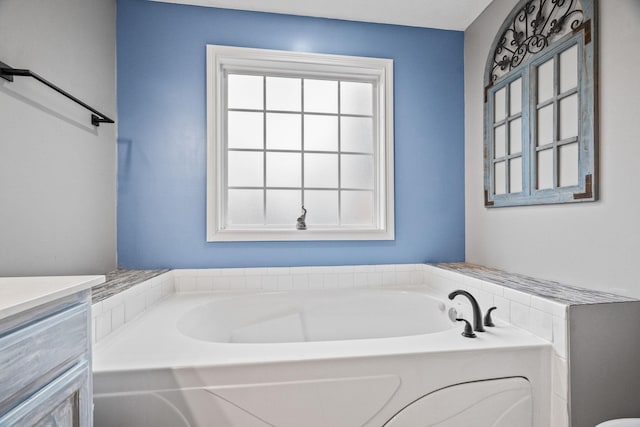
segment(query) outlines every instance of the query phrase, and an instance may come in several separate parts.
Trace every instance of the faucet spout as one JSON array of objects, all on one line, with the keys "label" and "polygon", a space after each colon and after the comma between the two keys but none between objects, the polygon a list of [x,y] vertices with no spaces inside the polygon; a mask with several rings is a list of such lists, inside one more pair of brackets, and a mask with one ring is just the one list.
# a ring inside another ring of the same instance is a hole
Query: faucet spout
[{"label": "faucet spout", "polygon": [[481,310],[477,301],[469,292],[462,290],[455,290],[448,295],[449,300],[453,300],[456,296],[460,295],[464,296],[469,299],[472,306],[473,312],[473,316],[474,330],[480,332],[485,332],[482,321],[482,315]]}]

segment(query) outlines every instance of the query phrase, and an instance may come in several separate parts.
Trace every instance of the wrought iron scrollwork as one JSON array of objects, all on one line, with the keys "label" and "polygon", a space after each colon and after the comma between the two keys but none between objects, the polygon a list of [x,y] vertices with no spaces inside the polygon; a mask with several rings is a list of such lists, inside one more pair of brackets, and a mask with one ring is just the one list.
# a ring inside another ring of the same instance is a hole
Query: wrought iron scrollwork
[{"label": "wrought iron scrollwork", "polygon": [[519,65],[529,56],[540,52],[549,46],[557,39],[580,26],[584,20],[584,14],[579,0],[532,0],[525,3],[523,7],[517,11],[512,23],[504,30],[495,49],[493,66],[491,70],[490,82],[494,82],[500,77]]}]

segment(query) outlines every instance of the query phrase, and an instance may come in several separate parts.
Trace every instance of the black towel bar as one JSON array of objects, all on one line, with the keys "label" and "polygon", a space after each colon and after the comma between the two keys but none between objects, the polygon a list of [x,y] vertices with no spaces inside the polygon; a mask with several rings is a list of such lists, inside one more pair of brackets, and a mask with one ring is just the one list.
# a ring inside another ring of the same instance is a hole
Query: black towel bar
[{"label": "black towel bar", "polygon": [[18,69],[11,67],[0,61],[0,77],[8,81],[13,82],[13,76],[31,77],[37,80],[52,89],[92,112],[91,119],[91,125],[98,126],[102,123],[114,123],[114,121],[74,96],[60,88],[28,69]]}]

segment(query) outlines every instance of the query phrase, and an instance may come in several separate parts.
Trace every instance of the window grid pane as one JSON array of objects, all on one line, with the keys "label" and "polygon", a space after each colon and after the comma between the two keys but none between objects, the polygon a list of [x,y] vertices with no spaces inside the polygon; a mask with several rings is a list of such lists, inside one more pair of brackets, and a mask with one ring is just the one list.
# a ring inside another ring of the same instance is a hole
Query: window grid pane
[{"label": "window grid pane", "polygon": [[494,103],[493,110],[494,114],[492,139],[493,155],[492,159],[493,195],[506,195],[512,193],[519,193],[523,191],[522,176],[523,171],[522,164],[522,128],[521,124],[522,118],[522,76],[496,89],[493,95]]},{"label": "window grid pane", "polygon": [[[552,55],[532,68],[535,72],[532,77],[537,83],[537,89],[533,91],[534,139],[526,142],[532,145],[531,173],[532,181],[528,191],[547,190],[578,185],[577,171],[580,159],[573,152],[579,140],[579,106],[577,80],[578,69],[575,58],[577,46],[573,45]],[[490,163],[493,195],[506,195],[523,191],[522,182],[517,175],[522,172],[522,152],[524,148],[521,144],[527,140],[522,138],[522,109],[517,107],[517,103],[521,103],[522,76],[498,85],[492,93],[493,106],[490,111],[492,115],[489,123],[493,123],[493,131],[491,137],[492,157]],[[570,64],[563,67],[563,62]]]},{"label": "window grid pane", "polygon": [[[579,160],[578,156],[565,155],[563,159],[559,152],[569,144],[579,141],[578,120],[579,113],[578,108],[577,65],[562,67],[563,59],[575,54],[577,48],[575,45],[556,53],[548,60],[537,67],[538,83],[543,73],[546,87],[543,95],[539,88],[535,102],[537,114],[537,121],[535,143],[536,149],[535,166],[533,171],[535,175],[536,189],[556,189],[577,184],[574,170],[578,170]],[[571,71],[576,76],[571,76]]]},{"label": "window grid pane", "polygon": [[[268,226],[277,217],[277,222],[283,222],[282,213],[275,214],[273,196],[282,191],[300,191],[301,205],[305,205],[305,191],[321,192],[332,191],[337,197],[337,206],[334,205],[337,226],[371,226],[375,224],[377,198],[376,191],[376,149],[375,110],[377,103],[373,83],[352,82],[340,79],[328,80],[301,77],[285,79],[261,74],[262,83],[262,108],[234,108],[230,105],[227,109],[227,124],[232,113],[242,118],[242,114],[262,114],[261,149],[254,141],[251,145],[236,143],[231,145],[228,139],[226,145],[227,157],[242,153],[262,154],[262,186],[246,185],[242,179],[240,185],[229,180],[229,176],[238,176],[237,171],[227,171],[226,192],[253,189],[263,191],[263,223]],[[318,163],[312,168],[315,172],[305,171],[305,160],[326,158],[330,155],[335,155],[337,162],[334,178],[328,177],[323,181],[318,173]],[[330,126],[326,135],[329,139],[326,143],[314,134],[305,134],[308,117],[319,122],[335,120],[335,143]],[[290,95],[285,102],[275,102],[269,99],[269,94],[281,91],[284,86],[289,86],[299,93],[298,103]],[[343,181],[343,167],[356,164],[366,165],[366,179],[362,179],[359,173],[352,168],[348,171],[351,178],[350,187],[345,187]],[[353,141],[344,142],[343,117],[351,124],[359,124],[361,129],[348,129]],[[343,113],[343,99],[341,92],[344,87],[349,88],[349,107],[347,113]],[[324,212],[317,217],[323,218],[322,225],[331,225],[333,216],[327,213],[325,207]],[[354,191],[370,196],[348,196],[348,206],[342,207],[345,191],[350,193]],[[300,213],[300,207],[292,210],[290,224],[280,224],[295,228],[295,219]],[[361,108],[354,106],[354,97],[365,99],[367,105]],[[276,159],[291,159],[287,164],[288,174],[283,173],[282,166]],[[333,95],[317,91],[318,87],[334,88],[337,93]],[[305,99],[305,95],[315,95],[326,96],[326,100]],[[371,221],[364,221],[363,209],[370,209]],[[330,112],[331,107],[331,98],[337,102],[337,112]],[[317,90],[306,90],[304,84],[308,81]],[[314,225],[313,214],[308,214],[307,224]],[[294,171],[292,161],[300,163],[300,171]],[[368,201],[362,207],[353,203],[358,200]],[[365,123],[371,123],[372,129],[363,128]],[[349,162],[344,164],[343,155],[348,155]],[[275,126],[295,122],[295,126]],[[294,87],[296,81],[300,81],[300,90]],[[255,141],[257,130],[251,132]],[[370,89],[371,96],[364,93]],[[310,146],[305,145],[308,137]],[[311,111],[305,111],[308,105]],[[239,126],[236,119],[234,126]],[[343,210],[349,208],[349,212]]]}]

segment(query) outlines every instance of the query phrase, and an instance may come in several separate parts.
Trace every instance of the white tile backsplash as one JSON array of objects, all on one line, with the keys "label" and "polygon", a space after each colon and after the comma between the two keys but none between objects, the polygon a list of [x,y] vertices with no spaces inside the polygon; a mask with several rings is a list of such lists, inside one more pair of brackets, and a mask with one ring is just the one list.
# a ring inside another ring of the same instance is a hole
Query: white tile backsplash
[{"label": "white tile backsplash", "polygon": [[138,293],[131,293],[125,297],[124,301],[125,317],[125,322],[131,321],[145,310],[146,306],[145,295]]},{"label": "white tile backsplash", "polygon": [[278,287],[278,276],[272,275],[267,275],[262,277],[262,289],[265,290],[276,290]]},{"label": "white tile backsplash", "polygon": [[[123,304],[123,297],[122,292],[118,294],[114,295],[96,304],[102,304],[103,309],[106,310],[111,310],[115,307],[119,306]],[[96,305],[95,303],[94,306]]]},{"label": "white tile backsplash", "polygon": [[124,304],[120,304],[111,310],[112,316],[112,325],[111,330],[112,332],[116,330],[122,326],[125,322],[125,315]]},{"label": "white tile backsplash", "polygon": [[567,355],[567,342],[566,338],[568,325],[567,324],[567,320],[563,318],[553,317],[553,347],[558,356],[566,359]]},{"label": "white tile backsplash", "polygon": [[396,273],[395,280],[395,284],[400,285],[410,285],[412,281],[412,272],[410,271],[397,271]]},{"label": "white tile backsplash", "polygon": [[323,279],[322,275],[316,273],[312,273],[308,275],[308,288],[317,290],[318,289],[322,289],[323,285]]},{"label": "white tile backsplash", "polygon": [[323,288],[326,289],[335,289],[339,287],[339,274],[335,273],[328,273],[323,275]]},{"label": "white tile backsplash", "polygon": [[509,322],[511,317],[510,302],[509,300],[505,298],[500,296],[494,295],[494,304],[497,308],[491,315],[503,320]]},{"label": "white tile backsplash", "polygon": [[492,283],[481,281],[478,279],[473,279],[482,283],[482,289],[486,292],[488,292],[496,296],[498,296],[502,297],[504,294],[504,287]]},{"label": "white tile backsplash", "polygon": [[396,284],[397,284],[396,273],[395,271],[383,271],[382,273],[382,277],[381,282],[382,280],[382,286],[390,286]]},{"label": "white tile backsplash", "polygon": [[219,278],[214,276],[210,276],[206,275],[208,276],[199,276],[195,278],[196,285],[195,287],[197,291],[212,291],[214,288],[214,280]]},{"label": "white tile backsplash", "polygon": [[382,275],[378,272],[368,272],[367,275],[367,285],[370,286],[377,287],[382,285]]},{"label": "white tile backsplash", "polygon": [[549,314],[534,308],[530,308],[530,318],[529,323],[530,331],[536,335],[548,341],[553,342],[553,317]]},{"label": "white tile backsplash", "polygon": [[132,287],[124,291],[103,300],[92,305],[92,326],[93,344],[97,343],[122,326],[136,317],[168,295],[175,293],[176,282],[195,284],[195,279],[191,276],[180,275],[174,276],[174,271],[169,271]]},{"label": "white tile backsplash", "polygon": [[511,313],[510,322],[516,326],[520,327],[527,330],[531,331],[530,307],[514,301],[510,301],[510,309]]},{"label": "white tile backsplash", "polygon": [[293,288],[293,283],[294,285],[293,276],[291,275],[278,275],[277,278],[277,289],[282,290],[294,289]]},{"label": "white tile backsplash", "polygon": [[111,311],[106,311],[96,316],[95,326],[95,330],[96,340],[97,341],[103,338],[111,332]]},{"label": "white tile backsplash", "polygon": [[339,287],[345,288],[349,288],[354,287],[355,281],[355,277],[353,272],[344,272],[338,274],[338,281]]},{"label": "white tile backsplash", "polygon": [[531,306],[531,295],[526,293],[508,288],[504,288],[504,294],[503,292],[504,297],[508,299],[519,303],[526,306]]},{"label": "white tile backsplash", "polygon": [[568,391],[568,367],[566,359],[559,357],[556,353],[552,357],[552,389],[555,394],[564,399],[566,399]]},{"label": "white tile backsplash", "polygon": [[189,292],[196,291],[196,279],[195,275],[193,276],[176,276],[175,281],[176,291],[181,292]]},{"label": "white tile backsplash", "polygon": [[247,276],[245,279],[245,289],[252,290],[258,290],[262,288],[262,276],[252,275],[251,276]]},{"label": "white tile backsplash", "polygon": [[531,306],[534,308],[560,318],[566,318],[567,305],[558,303],[547,299],[536,296],[531,296]]},{"label": "white tile backsplash", "polygon": [[[244,289],[245,287],[245,277],[243,276],[232,276],[227,278],[228,279],[226,283],[227,288],[225,289]],[[215,291],[215,286],[214,289]]]}]

